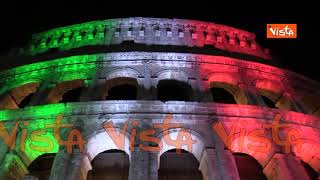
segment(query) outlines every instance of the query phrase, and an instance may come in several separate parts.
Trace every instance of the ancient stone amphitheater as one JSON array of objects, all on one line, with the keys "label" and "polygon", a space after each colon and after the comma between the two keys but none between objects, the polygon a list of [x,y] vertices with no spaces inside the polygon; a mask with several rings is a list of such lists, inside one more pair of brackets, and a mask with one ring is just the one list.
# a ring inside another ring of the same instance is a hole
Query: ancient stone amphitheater
[{"label": "ancient stone amphitheater", "polygon": [[219,24],[191,20],[148,18],[125,18],[91,22],[53,29],[38,34],[34,34],[29,44],[1,58],[8,65],[0,74],[0,179],[56,180],[69,179],[146,180],[159,180],[274,179],[319,179],[320,165],[320,83],[291,71],[279,67],[270,55],[268,50],[258,45],[253,33]]}]

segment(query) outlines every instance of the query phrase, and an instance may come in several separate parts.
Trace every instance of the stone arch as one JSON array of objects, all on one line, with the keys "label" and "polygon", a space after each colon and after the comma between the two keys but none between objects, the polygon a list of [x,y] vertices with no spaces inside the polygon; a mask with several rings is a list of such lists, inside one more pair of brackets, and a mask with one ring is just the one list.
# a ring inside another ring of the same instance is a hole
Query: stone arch
[{"label": "stone arch", "polygon": [[180,154],[177,154],[175,149],[171,150],[169,150],[164,153],[161,155],[159,164],[160,164],[158,171],[158,178],[161,180],[168,180],[180,179],[191,180],[204,180],[203,173],[199,167],[200,167],[200,163],[195,157],[193,154],[187,151],[183,150],[181,150]]},{"label": "stone arch", "polygon": [[275,101],[280,98],[280,97],[284,90],[283,89],[280,83],[281,82],[266,80],[256,80],[254,83],[256,89],[263,95],[264,95],[269,98],[273,101]]},{"label": "stone arch", "polygon": [[[259,143],[252,141],[249,140],[247,136],[246,138],[245,136],[243,145],[241,148],[239,142],[241,141],[239,133],[236,133],[235,136],[234,140],[230,149],[233,153],[241,153],[246,154],[251,156],[258,161],[261,166],[264,167],[272,157],[275,152],[275,147],[271,140],[270,141],[269,137],[264,137],[269,139],[271,144],[271,148],[269,151],[263,152],[262,151],[253,149],[254,147],[253,148],[249,148],[249,144],[257,146],[261,147],[260,146],[264,143]],[[255,133],[252,131],[247,132],[247,134],[251,133]]]},{"label": "stone arch", "polygon": [[124,136],[118,132],[122,131],[121,130],[120,128],[116,127],[115,128],[117,132],[120,136],[120,138],[124,138],[125,143],[124,144],[124,149],[122,149],[118,147],[117,146],[112,139],[105,130],[106,129],[101,130],[94,134],[90,136],[89,136],[86,147],[85,152],[85,153],[91,161],[96,155],[104,151],[110,150],[113,149],[123,150],[124,151],[131,157],[131,152],[129,148],[129,142],[128,131]]},{"label": "stone arch", "polygon": [[302,161],[307,164],[314,170],[319,173],[320,173],[320,144],[311,140],[303,139],[303,144],[302,142],[301,146],[294,146],[293,149],[293,153],[301,159],[301,161]]},{"label": "stone arch", "polygon": [[[271,138],[272,138],[268,130],[263,128],[264,124],[260,119],[244,118],[240,118],[242,119],[237,118],[227,117],[213,123],[212,126],[213,130],[219,141],[223,144],[225,148],[229,149],[232,153],[243,153],[251,156],[257,160],[262,167],[264,167],[272,157],[275,152],[277,147],[274,144]],[[223,137],[223,135],[224,134],[227,136]],[[233,130],[233,132],[230,131]]]},{"label": "stone arch", "polygon": [[[187,72],[181,70],[167,69],[166,70],[162,70],[152,75],[156,77],[154,81],[153,82],[153,86],[157,88],[157,98],[164,101],[176,100],[181,101],[191,101],[195,98],[194,95],[195,84],[189,82],[189,77]],[[171,88],[175,88],[175,90],[169,91],[168,88],[171,89]],[[183,93],[178,93],[178,91],[182,92]],[[163,88],[160,87],[165,87]]]},{"label": "stone arch", "polygon": [[98,100],[105,100],[108,95],[109,90],[110,90],[115,87],[120,87],[129,88],[132,90],[136,91],[135,93],[136,97],[138,92],[137,93],[139,82],[139,77],[143,77],[143,75],[138,71],[132,68],[131,68],[125,67],[127,68],[121,68],[115,69],[109,72],[106,76],[106,82],[104,82],[102,86],[99,87],[99,93],[97,99]]},{"label": "stone arch", "polygon": [[38,83],[40,85],[42,83],[44,79],[40,77],[31,77],[27,79],[22,81],[18,80],[14,81],[9,81],[5,83],[4,82],[0,88],[0,94],[6,93],[8,91],[17,87],[18,87],[28,84],[34,83]]},{"label": "stone arch", "polygon": [[[194,140],[197,142],[196,143],[192,145],[192,149],[187,148],[189,147],[183,146],[180,148],[194,155],[199,162],[201,162],[201,160],[202,154],[205,148],[205,144],[204,139],[199,133],[193,130],[184,128],[188,132],[190,133],[192,140]],[[159,153],[158,154],[158,160],[160,160],[160,156],[164,153],[170,150],[175,149],[180,149],[178,146],[178,148],[174,146],[170,145],[165,142],[164,138],[170,137],[172,140],[176,140],[179,132],[181,132],[181,129],[183,128],[173,128],[162,132],[157,135],[158,138],[161,139],[163,146]]]},{"label": "stone arch", "polygon": [[138,79],[139,77],[143,77],[143,75],[138,71],[132,68],[131,68],[125,67],[127,68],[121,68],[115,69],[107,73],[106,78],[106,80],[114,79],[115,78],[124,77]]},{"label": "stone arch", "polygon": [[160,80],[164,80],[169,79],[175,80],[183,82],[188,83],[188,81],[189,77],[187,72],[180,70],[161,70],[163,71],[159,71],[153,75],[157,77],[156,80],[155,84],[157,85]]},{"label": "stone arch", "polygon": [[0,96],[0,109],[17,109],[21,107],[24,107],[25,105],[22,106],[24,100],[29,97],[34,93],[36,92],[39,86],[39,83],[37,82],[32,82],[30,83],[24,84],[16,87],[12,89],[6,93]]},{"label": "stone arch", "polygon": [[274,106],[280,109],[289,110],[293,110],[294,108],[294,106],[292,102],[289,94],[285,92],[284,88],[282,87],[281,82],[268,80],[256,80],[255,82],[254,80],[254,85],[257,90],[259,94],[271,100],[274,104]]},{"label": "stone arch", "polygon": [[124,147],[123,149],[119,148],[105,130],[105,129],[98,131],[97,132],[93,134],[88,136],[87,141],[86,147],[84,153],[84,157],[82,158],[81,167],[81,178],[86,179],[88,172],[92,169],[91,162],[97,155],[103,152],[110,150],[121,150],[125,152],[125,153],[129,155],[129,161],[131,161],[131,152],[129,148],[130,144],[128,135],[127,131],[125,135],[118,133],[121,132],[120,128],[115,127],[115,128],[117,132],[120,136],[120,138],[124,139]]},{"label": "stone arch", "polygon": [[237,76],[232,74],[226,73],[212,73],[208,75],[207,78],[209,82],[224,83],[229,84],[233,86],[237,86],[238,84],[242,83],[241,79]]},{"label": "stone arch", "polygon": [[239,84],[241,84],[241,80],[237,77],[234,75],[223,73],[214,73],[210,75],[209,76],[208,81],[210,84],[210,88],[216,88],[223,89],[232,95],[237,104],[248,104],[248,100],[243,89],[239,87]]},{"label": "stone arch", "polygon": [[47,98],[47,103],[51,104],[60,102],[63,98],[63,95],[69,91],[78,88],[85,87],[85,83],[83,79],[76,79],[78,80],[74,80],[62,82],[58,84],[53,88],[49,91]]},{"label": "stone arch", "polygon": [[100,179],[127,180],[129,175],[130,160],[128,154],[125,152],[121,150],[117,150],[111,149],[113,150],[108,150],[101,153],[96,156],[91,162],[91,164],[92,170],[90,170],[85,178],[89,180],[98,179]]},{"label": "stone arch", "polygon": [[136,91],[135,93],[136,97],[137,95],[138,82],[136,78],[128,77],[114,77],[116,78],[108,79],[106,82],[100,90],[99,96],[100,95],[99,99],[104,100],[109,95],[109,91],[113,88],[123,86],[132,87],[131,89],[135,90]]}]

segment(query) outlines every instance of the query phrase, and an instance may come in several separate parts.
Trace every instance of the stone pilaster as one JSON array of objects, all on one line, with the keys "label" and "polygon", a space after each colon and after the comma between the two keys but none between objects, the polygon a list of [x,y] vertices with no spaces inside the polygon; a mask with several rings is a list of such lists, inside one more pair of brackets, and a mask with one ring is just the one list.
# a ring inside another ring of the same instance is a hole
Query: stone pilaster
[{"label": "stone pilaster", "polygon": [[52,81],[51,77],[50,79],[46,79],[48,80],[42,82],[37,90],[37,91],[31,98],[29,105],[31,106],[45,104],[47,99],[48,94],[50,90],[50,84]]},{"label": "stone pilaster", "polygon": [[65,148],[60,148],[60,149],[56,156],[52,167],[50,176],[49,180],[62,180],[60,179],[76,180],[81,179],[81,173],[80,168],[82,159],[81,158],[81,154],[77,150],[73,150],[72,154],[68,154]]},{"label": "stone pilaster", "polygon": [[293,156],[289,154],[274,154],[270,161],[268,163],[265,167],[263,171],[269,180],[309,180],[309,179],[308,175],[303,166],[298,158]]},{"label": "stone pilaster", "polygon": [[287,100],[289,100],[290,105],[289,103],[291,109],[297,112],[306,113],[308,112],[301,106],[301,105],[296,98],[297,98],[297,94],[296,94],[294,89],[292,88],[292,84],[288,79],[284,78],[282,80],[283,88],[285,89],[285,93],[283,93],[282,97],[279,99],[277,103],[281,103],[281,101],[282,99]]},{"label": "stone pilaster", "polygon": [[240,180],[236,164],[234,158],[233,154],[229,151],[231,150],[223,149],[222,151],[222,149],[217,152],[216,160],[216,164],[217,162],[218,164],[220,175],[220,179],[222,176],[222,179],[227,180]]},{"label": "stone pilaster", "polygon": [[142,150],[137,149],[131,153],[131,159],[129,171],[129,180],[158,180],[158,158],[157,153],[151,153],[142,151]]},{"label": "stone pilaster", "polygon": [[247,77],[250,76],[246,73],[248,73],[245,69],[241,68],[240,70],[241,82],[243,82],[239,84],[239,88],[242,90],[245,95],[247,99],[247,104],[252,105],[257,105],[266,106],[261,96],[260,97],[255,87],[253,86],[251,80]]},{"label": "stone pilaster", "polygon": [[98,91],[98,87],[95,86],[95,84],[97,84],[99,80],[99,78],[97,74],[96,75],[93,79],[87,80],[81,91],[81,96],[80,94],[79,101],[82,102],[86,102],[90,101],[95,100],[93,96],[92,98],[92,94],[96,94]]},{"label": "stone pilaster", "polygon": [[199,169],[202,173],[203,177],[204,180],[210,180],[217,179],[217,175],[218,170],[217,170],[218,168],[214,162],[215,162],[216,154],[214,149],[207,149],[205,150],[204,151],[203,156],[202,156],[200,164]]},{"label": "stone pilaster", "polygon": [[86,156],[84,156],[81,160],[81,165],[80,174],[81,172],[80,179],[82,180],[86,180],[87,178],[88,173],[92,168],[91,163],[88,157]]},{"label": "stone pilaster", "polygon": [[243,84],[239,84],[239,88],[240,90],[238,91],[242,91],[246,99],[247,103],[247,104],[252,105],[263,105],[263,106],[265,105],[263,99],[260,97],[255,89],[249,85]]},{"label": "stone pilaster", "polygon": [[142,85],[138,85],[137,88],[137,99],[140,100],[151,100],[153,99],[151,89],[147,89],[143,86]]},{"label": "stone pilaster", "polygon": [[204,180],[215,180],[219,179],[230,180],[239,180],[239,177],[236,165],[232,153],[228,150],[224,150],[208,149],[209,148],[205,149],[202,157],[201,160],[199,168],[201,171],[203,175]]}]

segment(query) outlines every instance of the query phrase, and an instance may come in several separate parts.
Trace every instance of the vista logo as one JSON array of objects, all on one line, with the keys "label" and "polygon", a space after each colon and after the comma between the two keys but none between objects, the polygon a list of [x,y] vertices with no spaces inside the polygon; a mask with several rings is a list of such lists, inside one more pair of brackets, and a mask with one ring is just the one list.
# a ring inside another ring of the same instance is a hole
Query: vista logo
[{"label": "vista logo", "polygon": [[297,38],[297,24],[267,24],[267,38]]}]

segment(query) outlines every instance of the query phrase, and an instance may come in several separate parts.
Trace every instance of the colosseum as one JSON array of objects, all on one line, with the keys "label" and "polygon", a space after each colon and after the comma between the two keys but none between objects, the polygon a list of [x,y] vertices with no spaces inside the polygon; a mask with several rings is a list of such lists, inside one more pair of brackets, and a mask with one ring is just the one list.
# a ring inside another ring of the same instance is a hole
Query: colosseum
[{"label": "colosseum", "polygon": [[33,35],[28,44],[13,51],[4,58],[11,66],[0,72],[0,179],[49,180],[87,180],[218,180],[254,180],[259,179],[296,180],[319,179],[320,163],[320,83],[289,70],[279,67],[267,49],[260,46],[256,41],[254,33],[215,23],[191,20],[135,17],[88,22],[54,29]]}]

